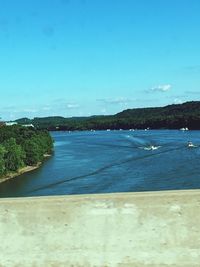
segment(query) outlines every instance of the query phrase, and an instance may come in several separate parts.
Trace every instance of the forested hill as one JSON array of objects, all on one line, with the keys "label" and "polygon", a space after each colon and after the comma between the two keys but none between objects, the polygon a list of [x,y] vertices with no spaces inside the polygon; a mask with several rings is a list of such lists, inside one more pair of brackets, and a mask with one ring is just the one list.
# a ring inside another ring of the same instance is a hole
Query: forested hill
[{"label": "forested hill", "polygon": [[37,128],[52,130],[88,130],[92,129],[96,130],[115,129],[128,129],[132,128],[143,129],[148,127],[154,129],[179,129],[183,127],[187,127],[190,129],[200,129],[200,101],[193,101],[175,105],[170,105],[163,107],[147,108],[143,108],[131,109],[125,110],[115,115],[109,116],[99,116],[67,118],[61,117],[57,117],[35,118],[32,120],[25,118],[16,121],[22,124],[27,123],[31,123]]},{"label": "forested hill", "polygon": [[117,114],[118,117],[143,117],[162,116],[180,116],[185,115],[187,116],[198,115],[199,117],[200,113],[200,101],[190,101],[192,102],[188,102],[181,104],[175,104],[162,107],[145,108],[129,109],[125,110]]},{"label": "forested hill", "polygon": [[133,122],[140,127],[141,126],[149,127],[157,129],[159,128],[178,129],[183,127],[187,127],[191,129],[200,129],[200,101],[192,101],[181,104],[170,105],[163,107],[149,108],[145,108],[131,109],[125,110],[115,115],[119,118]]},{"label": "forested hill", "polygon": [[16,172],[21,168],[28,166],[36,166],[38,163],[43,161],[45,154],[51,154],[53,147],[53,141],[49,133],[46,131],[37,130],[33,128],[28,128],[17,125],[12,126],[1,126],[0,129],[0,178],[5,176],[11,173]]}]

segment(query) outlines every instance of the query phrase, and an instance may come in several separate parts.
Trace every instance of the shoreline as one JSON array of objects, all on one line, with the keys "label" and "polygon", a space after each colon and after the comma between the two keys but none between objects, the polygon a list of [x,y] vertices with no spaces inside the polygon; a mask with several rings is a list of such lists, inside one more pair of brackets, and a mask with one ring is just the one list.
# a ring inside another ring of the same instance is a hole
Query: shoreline
[{"label": "shoreline", "polygon": [[[39,162],[37,165],[33,166],[26,166],[21,168],[16,172],[9,173],[5,176],[1,178],[0,179],[0,184],[8,180],[10,180],[25,173],[27,173],[37,169],[41,166],[43,162]],[[44,160],[45,159],[51,156],[50,154],[45,154],[44,156]]]},{"label": "shoreline", "polygon": [[8,174],[4,177],[0,178],[0,184],[8,180],[12,179],[25,173],[30,172],[34,170],[39,168],[40,167],[42,163],[39,163],[35,166],[26,166],[22,168],[21,168],[16,172],[10,173]]}]

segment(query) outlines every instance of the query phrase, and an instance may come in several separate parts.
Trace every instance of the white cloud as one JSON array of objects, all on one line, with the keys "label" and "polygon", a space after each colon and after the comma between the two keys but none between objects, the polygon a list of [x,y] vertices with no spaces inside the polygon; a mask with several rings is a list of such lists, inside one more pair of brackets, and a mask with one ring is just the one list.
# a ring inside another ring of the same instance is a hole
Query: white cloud
[{"label": "white cloud", "polygon": [[173,87],[169,84],[165,84],[163,85],[159,85],[151,88],[150,91],[155,92],[167,92],[168,91]]},{"label": "white cloud", "polygon": [[96,100],[107,104],[122,104],[126,105],[131,102],[135,100],[130,98],[124,97],[119,97],[117,98],[110,98],[98,99]]},{"label": "white cloud", "polygon": [[[39,110],[32,108],[26,108],[22,110],[22,112],[32,113],[37,113]],[[19,111],[17,112],[21,112],[21,111]]]},{"label": "white cloud", "polygon": [[51,107],[50,106],[46,106],[41,109],[44,111],[50,111],[51,109]]},{"label": "white cloud", "polygon": [[80,107],[78,104],[74,103],[67,103],[66,107],[69,109],[76,109]]},{"label": "white cloud", "polygon": [[175,99],[174,99],[173,103],[176,104],[182,104],[183,102],[183,100],[177,98]]}]

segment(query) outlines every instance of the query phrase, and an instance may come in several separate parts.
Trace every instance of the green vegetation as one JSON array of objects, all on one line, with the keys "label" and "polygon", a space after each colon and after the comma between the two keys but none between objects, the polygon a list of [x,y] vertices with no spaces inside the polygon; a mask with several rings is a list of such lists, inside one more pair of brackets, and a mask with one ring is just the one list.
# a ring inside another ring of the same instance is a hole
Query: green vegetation
[{"label": "green vegetation", "polygon": [[43,161],[45,154],[51,154],[53,147],[53,142],[51,137],[47,131],[37,130],[33,128],[28,128],[16,125],[12,126],[1,126],[0,129],[0,178],[8,174],[13,172],[17,172],[21,168],[27,166],[36,166],[38,163]]},{"label": "green vegetation", "polygon": [[35,118],[32,120],[25,118],[16,121],[20,124],[32,123],[35,127],[39,129],[56,130],[88,130],[92,129],[96,130],[115,129],[128,129],[132,128],[143,129],[149,127],[152,129],[179,129],[183,127],[187,127],[190,129],[200,129],[200,101],[194,101],[190,102],[187,102],[183,104],[171,105],[164,107],[151,108],[147,108],[129,109],[112,116],[101,116],[81,117],[67,118],[61,117],[57,117]]}]

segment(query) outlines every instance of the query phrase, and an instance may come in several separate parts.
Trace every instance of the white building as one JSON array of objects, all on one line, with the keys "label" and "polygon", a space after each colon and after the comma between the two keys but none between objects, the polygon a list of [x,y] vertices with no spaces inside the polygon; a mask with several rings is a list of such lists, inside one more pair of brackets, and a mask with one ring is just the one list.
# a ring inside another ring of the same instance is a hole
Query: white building
[{"label": "white building", "polygon": [[34,129],[34,125],[32,124],[25,124],[21,126],[28,127],[33,127]]},{"label": "white building", "polygon": [[5,122],[6,127],[7,126],[11,126],[16,125],[19,123],[15,122]]}]

